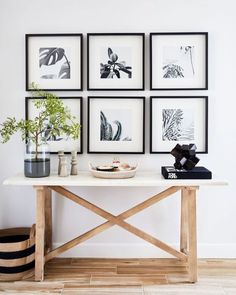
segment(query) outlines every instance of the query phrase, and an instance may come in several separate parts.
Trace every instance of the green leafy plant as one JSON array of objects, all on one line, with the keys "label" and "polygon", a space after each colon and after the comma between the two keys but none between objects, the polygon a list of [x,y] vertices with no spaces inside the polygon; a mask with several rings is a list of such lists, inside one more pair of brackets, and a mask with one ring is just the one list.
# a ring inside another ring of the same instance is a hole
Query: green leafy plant
[{"label": "green leafy plant", "polygon": [[121,71],[127,74],[128,76],[128,78],[132,78],[132,70],[131,72],[132,67],[130,66],[126,66],[126,62],[124,61],[118,61],[119,58],[117,54],[113,52],[114,51],[110,48],[108,48],[108,57],[109,59],[107,63],[105,64],[101,63],[100,66],[101,79],[102,78],[111,78],[115,77],[120,78],[120,73]]},{"label": "green leafy plant", "polygon": [[[33,100],[34,105],[38,111],[38,115],[33,119],[22,119],[18,120],[14,117],[8,117],[0,126],[0,130],[1,142],[4,143],[8,142],[13,134],[19,131],[21,134],[22,141],[31,142],[35,143],[35,159],[38,159],[39,149],[42,139],[46,140],[51,137],[52,138],[65,134],[65,135],[73,138],[74,140],[79,138],[80,134],[80,129],[81,127],[74,116],[72,116],[70,111],[57,96],[51,93],[42,91],[38,89],[36,84],[32,82],[31,86],[33,90],[32,95],[38,97]],[[47,138],[45,138],[45,134],[47,134]]]}]

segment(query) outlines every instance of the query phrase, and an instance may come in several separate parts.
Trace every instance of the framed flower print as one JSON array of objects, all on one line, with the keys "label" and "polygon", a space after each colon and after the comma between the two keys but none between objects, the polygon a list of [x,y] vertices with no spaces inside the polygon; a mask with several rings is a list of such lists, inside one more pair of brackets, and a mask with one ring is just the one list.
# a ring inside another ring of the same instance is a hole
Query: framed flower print
[{"label": "framed flower print", "polygon": [[150,33],[150,90],[203,90],[208,89],[208,33],[186,33]]}]

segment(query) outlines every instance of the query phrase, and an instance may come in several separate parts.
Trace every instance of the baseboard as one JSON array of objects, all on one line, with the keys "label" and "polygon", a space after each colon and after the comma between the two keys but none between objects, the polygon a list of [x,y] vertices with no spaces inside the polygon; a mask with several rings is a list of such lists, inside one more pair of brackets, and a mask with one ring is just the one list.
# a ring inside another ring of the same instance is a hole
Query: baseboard
[{"label": "baseboard", "polygon": [[[163,251],[151,245],[146,244],[142,243],[85,243],[69,250],[61,255],[61,257],[87,257],[120,258],[152,258],[157,257],[164,258],[173,257]],[[198,244],[198,258],[236,258],[236,244]],[[178,244],[171,244],[169,245],[177,249],[178,249]],[[54,243],[54,247],[58,247],[62,244],[58,243]]]}]

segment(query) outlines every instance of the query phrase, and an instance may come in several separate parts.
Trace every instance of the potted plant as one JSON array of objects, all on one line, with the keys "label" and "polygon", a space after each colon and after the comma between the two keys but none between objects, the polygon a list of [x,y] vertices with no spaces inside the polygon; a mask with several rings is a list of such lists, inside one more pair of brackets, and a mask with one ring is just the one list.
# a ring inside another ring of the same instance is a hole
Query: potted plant
[{"label": "potted plant", "polygon": [[71,137],[74,139],[78,139],[80,135],[80,124],[75,121],[75,117],[72,116],[70,111],[57,96],[51,93],[39,90],[33,82],[32,87],[33,90],[32,95],[37,98],[33,100],[34,105],[38,111],[38,115],[34,119],[30,120],[22,119],[18,120],[14,117],[9,117],[1,124],[0,133],[2,143],[6,143],[11,137],[15,133],[19,131],[21,134],[22,141],[26,141],[26,157],[24,161],[24,172],[26,177],[44,177],[50,175],[50,154],[47,148],[47,140],[63,134]]}]

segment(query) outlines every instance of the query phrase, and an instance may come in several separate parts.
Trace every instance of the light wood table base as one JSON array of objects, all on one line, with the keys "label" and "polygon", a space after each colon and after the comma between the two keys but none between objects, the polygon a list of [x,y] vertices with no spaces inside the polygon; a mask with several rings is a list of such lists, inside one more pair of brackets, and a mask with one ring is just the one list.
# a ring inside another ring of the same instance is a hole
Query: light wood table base
[{"label": "light wood table base", "polygon": [[[35,186],[37,197],[36,232],[35,281],[42,281],[44,278],[44,264],[48,261],[62,253],[94,236],[115,225],[119,226],[170,254],[176,258],[187,263],[189,271],[189,282],[197,282],[197,247],[196,224],[196,191],[199,186],[173,186],[161,192],[116,216],[93,204],[65,188],[61,186]],[[166,198],[171,196],[181,190],[181,220],[180,251],[177,250],[156,238],[130,224],[124,220],[128,218]],[[61,246],[52,250],[52,218],[51,195],[51,191],[54,191],[60,195],[67,198],[81,206],[93,212],[106,219],[107,221],[77,237]],[[173,263],[177,260],[174,258]]]}]

